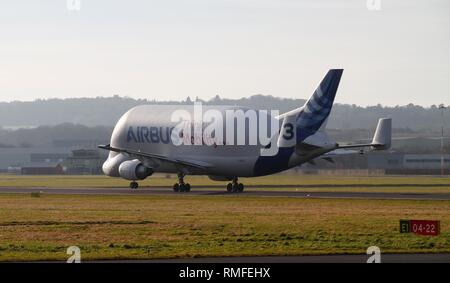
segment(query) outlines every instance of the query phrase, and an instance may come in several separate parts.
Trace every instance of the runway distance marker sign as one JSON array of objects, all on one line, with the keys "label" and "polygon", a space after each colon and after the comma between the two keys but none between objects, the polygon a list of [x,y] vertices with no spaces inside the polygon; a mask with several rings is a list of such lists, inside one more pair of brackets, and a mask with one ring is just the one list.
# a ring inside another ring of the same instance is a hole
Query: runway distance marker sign
[{"label": "runway distance marker sign", "polygon": [[440,233],[440,221],[438,220],[400,220],[400,233],[413,233],[418,235],[433,236],[438,236]]}]

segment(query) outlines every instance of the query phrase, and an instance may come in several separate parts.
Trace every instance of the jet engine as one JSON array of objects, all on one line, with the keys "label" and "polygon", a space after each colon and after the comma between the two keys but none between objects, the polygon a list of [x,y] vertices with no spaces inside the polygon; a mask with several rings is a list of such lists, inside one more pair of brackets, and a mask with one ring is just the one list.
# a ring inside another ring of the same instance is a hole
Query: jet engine
[{"label": "jet engine", "polygon": [[153,174],[153,170],[143,165],[138,159],[133,159],[135,160],[130,160],[122,162],[119,167],[119,175],[123,178],[129,180],[135,181],[136,180],[142,180]]}]

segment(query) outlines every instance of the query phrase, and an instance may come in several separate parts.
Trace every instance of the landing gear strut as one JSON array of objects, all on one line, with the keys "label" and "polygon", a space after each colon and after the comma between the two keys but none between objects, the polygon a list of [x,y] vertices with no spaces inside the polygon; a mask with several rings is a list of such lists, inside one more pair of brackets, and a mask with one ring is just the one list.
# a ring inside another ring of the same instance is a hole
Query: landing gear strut
[{"label": "landing gear strut", "polygon": [[242,183],[238,183],[238,178],[236,177],[234,177],[232,181],[232,182],[227,184],[227,191],[231,193],[242,192],[243,192],[244,189],[244,185]]},{"label": "landing gear strut", "polygon": [[138,184],[137,182],[133,181],[134,182],[130,182],[130,188],[133,189],[137,189],[139,185]]},{"label": "landing gear strut", "polygon": [[184,175],[183,173],[179,173],[178,176],[178,183],[175,183],[173,186],[173,191],[176,192],[190,192],[190,184],[188,183],[184,183]]}]

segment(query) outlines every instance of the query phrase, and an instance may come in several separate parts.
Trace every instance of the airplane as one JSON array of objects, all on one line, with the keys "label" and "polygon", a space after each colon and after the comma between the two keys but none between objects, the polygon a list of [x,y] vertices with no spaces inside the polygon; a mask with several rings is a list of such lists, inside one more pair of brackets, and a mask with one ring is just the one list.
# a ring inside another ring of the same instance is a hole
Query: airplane
[{"label": "airplane", "polygon": [[[130,188],[138,189],[138,181],[149,177],[154,173],[173,173],[178,175],[178,182],[173,185],[173,192],[190,192],[191,185],[183,180],[186,175],[207,175],[211,179],[217,181],[227,181],[226,190],[231,193],[238,193],[244,191],[244,185],[238,181],[238,177],[254,177],[274,174],[307,163],[314,163],[314,159],[320,158],[332,162],[335,155],[363,153],[362,148],[368,147],[372,150],[385,150],[390,148],[392,122],[390,118],[380,118],[371,143],[342,145],[331,139],[326,133],[326,125],[344,69],[330,69],[312,95],[303,106],[283,114],[274,116],[269,113],[268,124],[282,126],[268,137],[268,141],[249,144],[241,144],[233,142],[240,133],[244,132],[245,142],[249,139],[251,130],[255,128],[246,124],[240,128],[235,127],[230,134],[226,133],[225,141],[208,144],[204,142],[192,144],[192,134],[187,131],[175,129],[181,120],[175,121],[170,117],[173,112],[180,109],[191,115],[195,111],[193,105],[140,105],[129,110],[119,119],[112,133],[110,144],[97,146],[110,152],[102,167],[104,174],[114,177],[120,177],[130,181]],[[227,111],[248,111],[253,109],[234,106],[204,106],[201,111],[214,109],[223,114]],[[191,143],[177,145],[170,139],[174,136],[183,139],[191,139]],[[225,124],[235,125],[235,117],[225,117]],[[263,154],[263,150],[273,150],[272,154]],[[254,110],[258,115],[262,115],[261,111]]]}]

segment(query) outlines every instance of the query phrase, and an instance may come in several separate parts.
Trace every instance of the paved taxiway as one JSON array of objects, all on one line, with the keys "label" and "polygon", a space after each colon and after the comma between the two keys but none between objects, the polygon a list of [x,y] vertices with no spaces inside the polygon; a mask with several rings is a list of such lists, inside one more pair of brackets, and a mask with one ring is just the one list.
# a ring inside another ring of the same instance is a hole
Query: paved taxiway
[{"label": "paved taxiway", "polygon": [[[197,263],[206,263],[210,264],[219,263],[228,263],[232,264],[239,263],[366,263],[370,255],[362,254],[356,255],[319,255],[297,256],[260,256],[238,257],[216,257],[194,258],[172,259],[131,260],[114,260],[92,261],[96,263],[180,263],[184,264]],[[381,253],[381,263],[450,263],[450,253],[438,254],[385,254]]]},{"label": "paved taxiway", "polygon": [[[354,255],[317,255],[295,256],[272,256],[218,257],[181,258],[175,259],[157,259],[117,260],[105,260],[83,261],[86,263],[166,263],[191,264],[201,263],[212,264],[218,263],[223,264],[270,263],[366,263],[371,255],[361,254]],[[385,254],[381,253],[381,263],[450,263],[450,253],[422,254]],[[47,263],[59,263],[54,261],[50,261]],[[46,261],[37,261],[40,262],[48,262]]]},{"label": "paved taxiway", "polygon": [[222,195],[251,196],[276,197],[318,198],[342,199],[392,199],[415,200],[450,200],[450,193],[400,193],[378,192],[323,192],[306,192],[299,189],[281,190],[277,191],[269,190],[248,190],[242,193],[236,194],[230,194],[223,189],[197,189],[193,188],[190,193],[174,193],[170,187],[163,187],[141,188],[133,190],[128,188],[72,188],[24,187],[0,187],[0,193],[26,193],[39,192],[47,194],[79,194],[102,195],[191,195],[218,196]]}]

